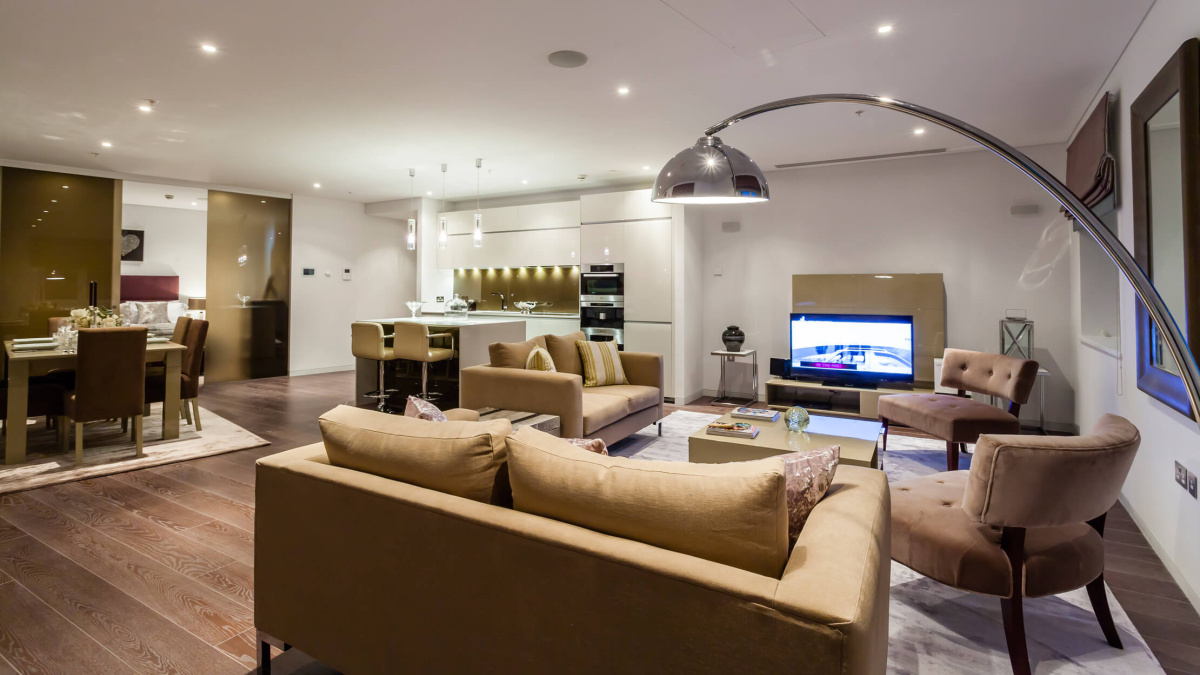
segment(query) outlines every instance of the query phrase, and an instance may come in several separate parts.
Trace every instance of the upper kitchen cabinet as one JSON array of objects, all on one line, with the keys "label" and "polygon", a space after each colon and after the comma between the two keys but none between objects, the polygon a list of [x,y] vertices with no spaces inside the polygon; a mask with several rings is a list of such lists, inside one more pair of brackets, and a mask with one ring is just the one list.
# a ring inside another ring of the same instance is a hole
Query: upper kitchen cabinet
[{"label": "upper kitchen cabinet", "polygon": [[579,202],[581,222],[586,224],[648,219],[671,218],[671,204],[662,204],[651,202],[651,189],[638,190],[581,196]]},{"label": "upper kitchen cabinet", "polygon": [[520,206],[482,209],[483,247],[473,247],[472,234],[475,210],[446,212],[448,239],[447,247],[437,251],[437,267],[441,269],[579,265],[580,254],[579,203],[572,201]]},{"label": "upper kitchen cabinet", "polygon": [[[482,229],[484,233],[572,228],[577,228],[580,223],[580,203],[576,201],[557,202],[507,207],[487,208],[478,211],[483,214]],[[476,209],[439,213],[447,218],[448,235],[471,235]]]},{"label": "upper kitchen cabinet", "polygon": [[625,263],[627,258],[626,247],[626,224],[621,222],[614,223],[588,224],[580,226],[580,245],[582,253],[581,262],[585,264],[596,263]]}]

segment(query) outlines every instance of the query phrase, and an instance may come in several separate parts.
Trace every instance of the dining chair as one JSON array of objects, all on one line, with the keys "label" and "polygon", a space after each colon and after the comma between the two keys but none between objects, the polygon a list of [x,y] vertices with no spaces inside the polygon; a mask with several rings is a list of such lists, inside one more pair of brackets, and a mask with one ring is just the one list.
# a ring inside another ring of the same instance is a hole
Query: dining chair
[{"label": "dining chair", "polygon": [[88,422],[133,417],[133,433],[137,457],[143,456],[143,408],[146,366],[147,328],[142,326],[84,329],[79,331],[74,389],[64,395],[64,420],[74,421],[76,466],[83,464],[83,425]]},{"label": "dining chair", "polygon": [[48,318],[48,334],[52,336],[56,334],[60,328],[72,325],[72,318],[68,316],[66,317],[52,317]]},{"label": "dining chair", "polygon": [[[57,382],[48,378],[30,377],[27,399],[27,417],[46,417],[48,429],[52,426],[48,423],[52,419],[61,422],[64,388]],[[0,382],[0,431],[7,423],[8,387],[7,382]],[[59,423],[54,426],[58,437],[60,448],[65,452],[67,443],[67,425]]]},{"label": "dining chair", "polygon": [[1016,675],[1031,674],[1022,608],[1026,599],[1056,595],[1085,587],[1105,639],[1114,649],[1123,647],[1109,608],[1104,582],[1105,548],[1103,537],[1106,514],[1116,503],[1141,441],[1138,428],[1123,418],[1105,414],[1086,436],[983,435],[979,438],[970,470],[945,472],[897,481],[891,485],[891,558],[927,577],[957,589],[999,598],[1011,667]]},{"label": "dining chair", "polygon": [[[199,413],[198,394],[204,351],[209,322],[202,320],[189,320],[188,328],[181,342],[187,349],[181,358],[180,381],[180,394],[181,408],[188,423],[195,426],[196,431],[202,431]],[[150,373],[146,378],[144,405],[165,402],[166,388],[165,372]]]},{"label": "dining chair", "polygon": [[[185,345],[186,343],[188,329],[193,319],[186,316],[182,316],[177,319],[170,342],[181,345]],[[152,363],[147,365],[147,379],[152,378],[157,375],[161,375],[165,376],[165,363]],[[143,416],[150,416],[149,403],[147,403],[143,411]],[[186,418],[185,412],[186,406],[180,406],[180,418]]]}]

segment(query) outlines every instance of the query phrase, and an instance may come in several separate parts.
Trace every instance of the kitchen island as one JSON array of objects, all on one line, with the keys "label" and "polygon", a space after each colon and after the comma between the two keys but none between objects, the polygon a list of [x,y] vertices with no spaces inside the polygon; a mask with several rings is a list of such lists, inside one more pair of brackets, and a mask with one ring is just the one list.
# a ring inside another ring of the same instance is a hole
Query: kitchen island
[{"label": "kitchen island", "polygon": [[[457,406],[459,398],[458,388],[459,372],[462,368],[490,363],[488,345],[495,342],[520,342],[526,340],[526,325],[523,319],[491,316],[484,317],[421,316],[361,320],[382,325],[388,346],[390,346],[396,322],[417,323],[428,326],[430,333],[451,333],[457,357],[447,362],[430,364],[428,385],[430,393],[438,397],[435,403],[443,409]],[[419,363],[402,360],[385,361],[384,377],[385,387],[398,390],[391,398],[391,406],[402,412],[406,398],[421,393],[421,367]],[[364,395],[378,388],[378,360],[358,358],[356,362],[355,402],[360,406],[372,405],[374,401]]]}]

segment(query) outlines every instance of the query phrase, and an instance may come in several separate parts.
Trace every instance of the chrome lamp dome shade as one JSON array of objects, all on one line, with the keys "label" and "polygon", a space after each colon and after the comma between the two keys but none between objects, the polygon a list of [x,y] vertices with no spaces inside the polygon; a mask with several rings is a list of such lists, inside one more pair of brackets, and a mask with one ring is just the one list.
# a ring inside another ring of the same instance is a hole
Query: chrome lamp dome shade
[{"label": "chrome lamp dome shade", "polygon": [[692,146],[679,153],[665,165],[655,181],[652,196],[653,202],[683,204],[735,204],[769,201],[769,189],[763,174],[755,162],[743,152],[725,144],[716,136],[703,136]]}]

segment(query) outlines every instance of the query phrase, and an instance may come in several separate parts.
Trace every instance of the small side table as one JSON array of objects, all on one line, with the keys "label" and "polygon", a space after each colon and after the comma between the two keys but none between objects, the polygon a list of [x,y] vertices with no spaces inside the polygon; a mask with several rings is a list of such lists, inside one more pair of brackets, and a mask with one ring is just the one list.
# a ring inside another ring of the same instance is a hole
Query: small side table
[{"label": "small side table", "polygon": [[[752,405],[756,400],[758,388],[758,375],[756,350],[733,351],[723,350],[711,351],[711,355],[721,356],[720,378],[718,396],[711,402],[715,405],[744,406]],[[749,400],[737,401],[728,398],[726,390],[726,364],[740,357],[750,357],[752,369],[752,396]]]}]

